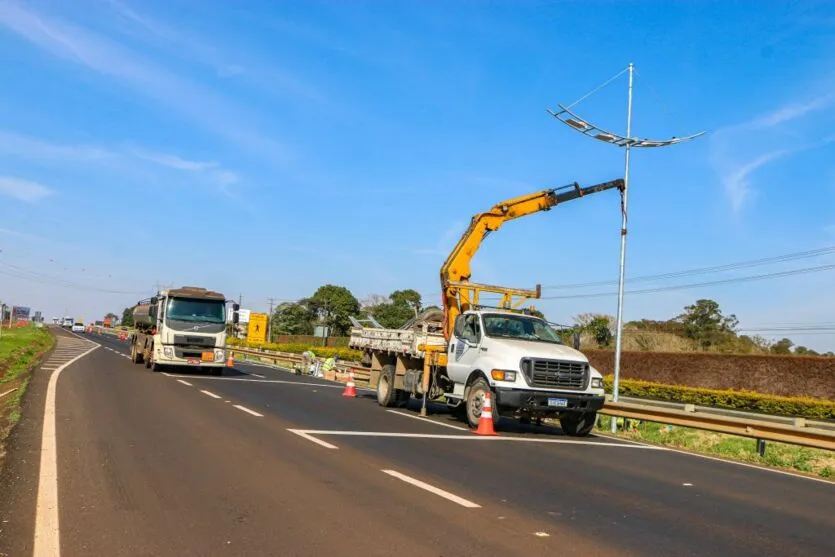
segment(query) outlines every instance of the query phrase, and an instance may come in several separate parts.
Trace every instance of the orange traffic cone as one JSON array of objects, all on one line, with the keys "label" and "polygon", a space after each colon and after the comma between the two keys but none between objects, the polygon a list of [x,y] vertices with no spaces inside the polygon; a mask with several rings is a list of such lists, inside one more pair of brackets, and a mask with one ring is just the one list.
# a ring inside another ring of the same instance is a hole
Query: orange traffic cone
[{"label": "orange traffic cone", "polygon": [[349,378],[345,388],[343,392],[343,396],[348,397],[357,397],[357,394],[354,382],[353,372],[351,369],[349,372]]},{"label": "orange traffic cone", "polygon": [[232,353],[231,352],[227,360],[226,366],[232,368],[230,367],[234,367],[234,358]]},{"label": "orange traffic cone", "polygon": [[478,429],[473,433],[480,435],[494,436],[498,434],[494,430],[492,411],[491,395],[489,391],[484,394],[484,403],[479,421]]}]

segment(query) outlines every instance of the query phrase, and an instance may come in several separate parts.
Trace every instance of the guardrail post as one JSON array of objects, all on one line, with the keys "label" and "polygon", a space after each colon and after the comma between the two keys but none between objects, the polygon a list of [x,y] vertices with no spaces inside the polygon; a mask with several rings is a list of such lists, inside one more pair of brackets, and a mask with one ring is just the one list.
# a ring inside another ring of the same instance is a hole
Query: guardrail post
[{"label": "guardrail post", "polygon": [[766,447],[766,441],[762,439],[757,439],[757,452],[760,457],[763,457],[765,453]]}]

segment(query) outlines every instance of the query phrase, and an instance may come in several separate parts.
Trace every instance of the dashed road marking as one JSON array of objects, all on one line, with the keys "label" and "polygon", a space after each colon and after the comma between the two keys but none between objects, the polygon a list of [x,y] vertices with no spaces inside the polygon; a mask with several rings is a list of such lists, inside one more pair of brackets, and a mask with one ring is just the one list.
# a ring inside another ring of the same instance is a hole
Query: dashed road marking
[{"label": "dashed road marking", "polygon": [[444,490],[432,485],[403,474],[394,470],[384,470],[382,472],[417,487],[439,496],[467,508],[480,508],[480,505]]},{"label": "dashed road marking", "polygon": [[222,398],[222,397],[216,394],[206,390],[201,390],[200,392],[216,399],[218,399]]},{"label": "dashed road marking", "polygon": [[235,404],[234,407],[245,412],[258,417],[263,417],[263,414],[261,414],[243,406]]},{"label": "dashed road marking", "polygon": [[193,386],[192,384],[187,381],[181,379],[177,379],[178,382],[188,386]]}]

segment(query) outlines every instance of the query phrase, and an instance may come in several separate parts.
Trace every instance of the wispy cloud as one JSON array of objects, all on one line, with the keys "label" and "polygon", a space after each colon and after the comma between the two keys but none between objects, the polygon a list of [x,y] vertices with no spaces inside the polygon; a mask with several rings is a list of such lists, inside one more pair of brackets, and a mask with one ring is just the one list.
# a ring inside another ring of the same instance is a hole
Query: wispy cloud
[{"label": "wispy cloud", "polygon": [[53,55],[82,66],[92,71],[122,81],[136,91],[174,109],[179,114],[251,152],[257,152],[273,161],[287,162],[292,157],[289,148],[256,129],[257,118],[211,89],[202,86],[154,64],[114,41],[66,22],[41,16],[16,4],[4,3],[0,8],[0,23],[26,40]]},{"label": "wispy cloud", "polygon": [[719,129],[711,137],[711,162],[720,177],[734,213],[740,212],[756,191],[752,183],[752,175],[766,165],[794,154],[831,143],[835,137],[831,135],[820,139],[809,139],[814,132],[799,132],[789,125],[801,123],[804,118],[835,106],[835,94],[829,93],[805,101],[786,104],[751,120]]},{"label": "wispy cloud", "polygon": [[153,166],[180,172],[186,172],[204,178],[206,182],[218,187],[224,194],[231,195],[229,187],[241,181],[238,173],[223,167],[219,162],[189,160],[178,155],[153,151],[132,145],[108,147],[93,145],[78,145],[58,143],[0,130],[0,155],[8,155],[16,159],[29,160],[52,165],[59,164],[98,164],[123,170],[137,163],[149,163]]},{"label": "wispy cloud", "polygon": [[0,194],[15,198],[22,201],[30,203],[39,201],[53,193],[52,189],[36,182],[8,176],[0,176]]}]

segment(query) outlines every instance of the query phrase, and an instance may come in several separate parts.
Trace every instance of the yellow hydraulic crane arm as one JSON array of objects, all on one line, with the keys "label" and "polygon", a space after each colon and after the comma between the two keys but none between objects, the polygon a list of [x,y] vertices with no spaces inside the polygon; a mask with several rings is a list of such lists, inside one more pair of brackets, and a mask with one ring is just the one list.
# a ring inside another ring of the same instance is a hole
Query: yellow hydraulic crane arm
[{"label": "yellow hydraulic crane arm", "polygon": [[536,192],[499,203],[486,212],[473,216],[470,225],[444,263],[440,273],[444,314],[444,336],[449,340],[457,316],[478,302],[479,292],[490,292],[502,294],[501,307],[512,307],[513,296],[520,296],[524,299],[540,297],[540,289],[537,285],[536,290],[524,290],[470,283],[471,271],[470,263],[486,235],[497,230],[507,221],[542,211],[546,211],[558,204],[591,194],[614,188],[623,189],[624,183],[623,179],[619,179],[582,188],[576,182],[563,187]]}]

